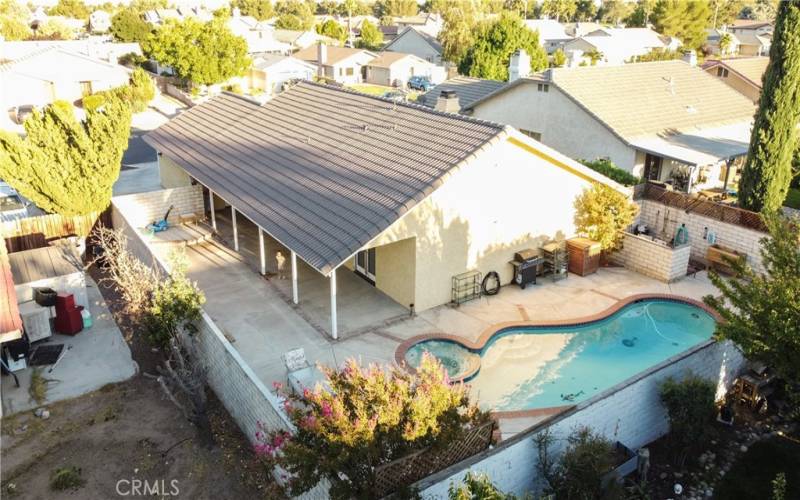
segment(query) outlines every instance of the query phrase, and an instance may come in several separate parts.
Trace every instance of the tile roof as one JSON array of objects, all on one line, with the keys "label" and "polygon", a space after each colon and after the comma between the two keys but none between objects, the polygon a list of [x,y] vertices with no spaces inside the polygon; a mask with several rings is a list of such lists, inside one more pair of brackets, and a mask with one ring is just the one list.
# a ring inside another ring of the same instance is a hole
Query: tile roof
[{"label": "tile roof", "polygon": [[625,139],[633,137],[722,125],[751,120],[755,111],[755,106],[749,99],[701,69],[676,60],[609,66],[592,66],[573,68],[559,68],[549,71],[552,82],[581,106],[612,130]]},{"label": "tile roof", "polygon": [[505,86],[508,82],[461,76],[457,76],[443,82],[424,94],[418,97],[418,102],[429,107],[434,107],[438,97],[442,91],[449,90],[455,91],[459,98],[459,102],[462,110],[468,107],[478,100],[492,93]]},{"label": "tile roof", "polygon": [[440,186],[448,172],[507,132],[501,125],[396,102],[310,82],[301,82],[263,105],[226,93],[183,113],[144,137],[145,141],[186,170],[193,177],[211,189],[318,271],[328,274]]},{"label": "tile roof", "polygon": [[[334,65],[356,55],[362,53],[375,55],[370,52],[362,49],[326,45],[327,51],[327,59],[324,65]],[[300,59],[317,65],[318,47],[316,44],[307,47],[294,53],[293,56]]]},{"label": "tile roof", "polygon": [[413,26],[407,26],[388,44],[382,49],[385,51],[391,50],[391,46],[403,37],[408,35],[412,31],[422,38],[424,40],[439,53],[442,53],[443,49],[441,43],[433,36]]},{"label": "tile roof", "polygon": [[758,87],[762,88],[762,78],[767,68],[769,61],[769,57],[763,56],[757,57],[745,57],[711,61],[703,67],[711,67],[719,65],[723,65],[733,70],[745,78]]}]

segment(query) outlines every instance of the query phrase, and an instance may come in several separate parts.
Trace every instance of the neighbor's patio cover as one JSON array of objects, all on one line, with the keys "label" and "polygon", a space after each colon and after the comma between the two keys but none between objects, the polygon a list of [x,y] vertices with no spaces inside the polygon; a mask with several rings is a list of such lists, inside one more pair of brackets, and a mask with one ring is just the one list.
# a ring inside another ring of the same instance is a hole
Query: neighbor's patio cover
[{"label": "neighbor's patio cover", "polygon": [[667,135],[651,136],[632,140],[631,145],[641,150],[691,165],[696,165],[700,166],[714,164],[727,159],[745,155],[748,152],[752,122],[746,122],[712,129],[703,129],[696,132],[685,132]]}]

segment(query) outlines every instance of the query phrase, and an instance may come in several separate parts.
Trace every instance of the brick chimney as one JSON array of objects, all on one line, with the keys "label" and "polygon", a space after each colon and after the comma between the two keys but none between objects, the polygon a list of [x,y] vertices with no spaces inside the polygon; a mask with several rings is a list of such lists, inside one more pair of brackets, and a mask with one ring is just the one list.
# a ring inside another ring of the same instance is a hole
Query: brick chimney
[{"label": "brick chimney", "polygon": [[461,110],[458,94],[453,90],[442,90],[436,101],[434,110],[450,113],[457,113]]},{"label": "brick chimney", "polygon": [[324,66],[327,62],[327,46],[323,42],[319,42],[317,48],[318,77],[325,78],[325,73]]},{"label": "brick chimney", "polygon": [[530,72],[530,58],[526,51],[522,49],[519,49],[512,54],[509,65],[509,82],[515,81],[515,80],[529,76]]}]

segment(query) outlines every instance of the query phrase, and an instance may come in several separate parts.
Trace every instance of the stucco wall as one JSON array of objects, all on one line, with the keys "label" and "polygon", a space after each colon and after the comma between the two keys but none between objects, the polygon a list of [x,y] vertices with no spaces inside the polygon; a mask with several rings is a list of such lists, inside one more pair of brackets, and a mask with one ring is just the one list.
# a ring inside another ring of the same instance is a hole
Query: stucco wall
[{"label": "stucco wall", "polygon": [[548,427],[556,439],[552,450],[556,455],[563,449],[565,437],[578,427],[587,426],[610,439],[620,441],[633,450],[644,446],[667,433],[669,427],[666,413],[659,399],[659,384],[667,377],[682,377],[690,372],[718,383],[717,397],[721,398],[744,366],[745,360],[731,342],[709,342],[675,357],[581,404],[569,411],[499,444],[495,447],[417,483],[423,497],[427,499],[446,499],[449,484],[461,481],[467,471],[486,473],[501,491],[520,495],[540,488],[542,483],[536,472],[538,457],[534,436]]},{"label": "stucco wall", "polygon": [[440,64],[442,59],[440,54],[426,41],[420,36],[413,32],[409,32],[393,41],[391,47],[385,49],[392,52],[408,53],[415,55],[425,60],[436,64]]},{"label": "stucco wall", "polygon": [[601,157],[608,157],[621,168],[631,172],[634,168],[636,155],[635,150],[627,145],[553,85],[549,86],[549,92],[538,92],[536,83],[528,83],[520,85],[477,106],[472,113],[474,117],[508,124],[516,128],[541,133],[541,142],[572,158],[592,160]]},{"label": "stucco wall", "polygon": [[416,238],[409,238],[397,242],[377,247],[375,256],[376,264],[376,287],[401,305],[408,307],[415,302]]},{"label": "stucco wall", "polygon": [[729,73],[727,77],[721,77],[717,76],[717,71],[718,67],[712,67],[705,71],[752,100],[755,104],[758,102],[760,95],[760,89],[754,86],[734,72],[729,70]]},{"label": "stucco wall", "polygon": [[168,157],[164,155],[158,155],[159,172],[161,184],[164,189],[182,187],[191,185],[191,178],[184,170]]},{"label": "stucco wall", "polygon": [[451,301],[451,276],[476,268],[482,272],[497,271],[503,284],[511,282],[512,270],[508,262],[516,251],[526,248],[537,248],[550,239],[564,239],[574,235],[573,202],[575,197],[591,183],[506,140],[502,140],[448,177],[443,186],[376,238],[369,246],[377,246],[416,236],[415,303],[417,312]]},{"label": "stucco wall", "polygon": [[[745,253],[749,264],[758,272],[763,273],[764,269],[760,253],[761,246],[760,241],[766,234],[736,225],[723,222],[693,213],[688,214],[683,210],[668,207],[655,201],[647,200],[639,200],[640,210],[639,221],[649,226],[658,234],[664,232],[667,238],[673,238],[677,228],[685,223],[688,230],[692,257],[701,261],[705,261],[707,250],[710,245],[705,236],[707,231],[712,232],[716,235],[716,243],[723,246]],[[665,230],[665,217],[667,221]]]}]

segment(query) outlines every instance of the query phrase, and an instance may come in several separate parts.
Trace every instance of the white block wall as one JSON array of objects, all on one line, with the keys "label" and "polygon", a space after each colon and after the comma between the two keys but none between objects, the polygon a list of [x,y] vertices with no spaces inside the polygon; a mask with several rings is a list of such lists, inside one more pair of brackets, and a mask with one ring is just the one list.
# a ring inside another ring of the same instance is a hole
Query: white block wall
[{"label": "white block wall", "polygon": [[691,246],[685,245],[677,248],[673,248],[654,241],[647,237],[625,233],[623,247],[612,255],[612,261],[626,268],[654,278],[664,282],[671,282],[686,276],[690,256]]},{"label": "white block wall", "polygon": [[113,202],[115,207],[125,214],[125,219],[135,228],[144,227],[153,222],[162,219],[169,207],[174,206],[167,220],[171,223],[178,223],[180,215],[192,213],[202,217],[204,210],[202,186],[198,185],[187,186],[113,197]]},{"label": "white block wall", "polygon": [[745,361],[739,350],[730,342],[709,341],[681,355],[676,356],[653,368],[581,404],[569,411],[499,444],[494,448],[416,483],[425,499],[446,499],[449,484],[461,481],[467,471],[486,473],[497,487],[507,493],[522,494],[540,489],[541,482],[536,473],[538,451],[533,437],[548,426],[556,440],[551,451],[557,454],[564,445],[564,438],[578,427],[587,426],[610,439],[620,441],[635,450],[666,434],[668,430],[667,415],[659,400],[659,384],[669,376],[682,377],[691,372],[718,383],[718,398],[722,397],[744,365]]},{"label": "white block wall", "polygon": [[706,229],[716,234],[716,244],[747,254],[747,261],[754,270],[761,273],[765,272],[760,253],[760,240],[768,235],[764,233],[692,213],[687,214],[685,210],[667,206],[661,203],[650,200],[639,200],[640,210],[639,221],[654,229],[658,235],[662,230],[664,217],[668,212],[668,221],[677,221],[667,223],[667,238],[673,238],[676,228],[685,223],[689,234],[689,243],[691,247],[691,257],[702,261],[706,261],[706,255],[709,244],[704,237]]}]

